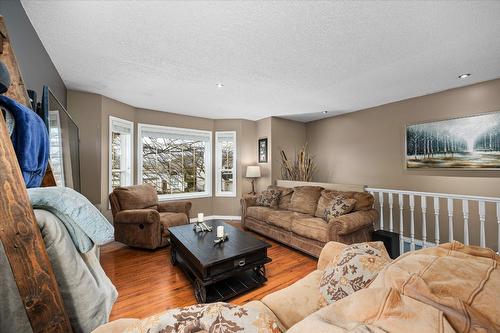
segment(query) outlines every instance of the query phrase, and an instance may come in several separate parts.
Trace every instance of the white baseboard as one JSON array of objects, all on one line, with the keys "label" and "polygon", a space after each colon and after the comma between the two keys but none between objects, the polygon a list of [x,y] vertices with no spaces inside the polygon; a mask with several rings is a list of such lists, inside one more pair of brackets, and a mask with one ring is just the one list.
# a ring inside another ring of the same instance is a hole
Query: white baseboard
[{"label": "white baseboard", "polygon": [[[205,215],[204,220],[211,220],[215,219],[226,220],[241,221],[241,216],[230,216],[216,215],[212,215],[210,216],[206,216]],[[194,218],[190,218],[190,223],[193,223],[197,221],[197,219],[195,216]]]}]

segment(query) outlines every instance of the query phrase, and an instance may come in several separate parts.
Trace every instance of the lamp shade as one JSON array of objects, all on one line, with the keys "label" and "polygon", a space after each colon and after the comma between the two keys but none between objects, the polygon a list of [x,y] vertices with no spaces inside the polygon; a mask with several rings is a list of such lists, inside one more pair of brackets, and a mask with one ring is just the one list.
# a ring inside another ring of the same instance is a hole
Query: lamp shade
[{"label": "lamp shade", "polygon": [[249,178],[256,178],[261,177],[260,167],[258,166],[248,166],[246,170],[246,177]]}]

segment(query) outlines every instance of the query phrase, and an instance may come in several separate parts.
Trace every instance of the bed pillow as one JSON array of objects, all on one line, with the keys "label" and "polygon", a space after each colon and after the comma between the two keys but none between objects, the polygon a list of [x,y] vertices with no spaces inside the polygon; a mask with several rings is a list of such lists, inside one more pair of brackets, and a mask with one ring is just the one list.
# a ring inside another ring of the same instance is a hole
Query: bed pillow
[{"label": "bed pillow", "polygon": [[327,303],[331,304],[361,289],[368,287],[378,274],[391,260],[382,242],[368,242],[349,245],[343,249],[331,262],[325,269],[322,277],[320,281],[320,292]]}]

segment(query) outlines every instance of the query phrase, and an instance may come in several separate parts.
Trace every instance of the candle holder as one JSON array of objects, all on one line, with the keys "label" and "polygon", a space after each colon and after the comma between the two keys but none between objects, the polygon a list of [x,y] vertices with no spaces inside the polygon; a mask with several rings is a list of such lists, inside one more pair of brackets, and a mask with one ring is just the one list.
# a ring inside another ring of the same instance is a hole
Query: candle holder
[{"label": "candle holder", "polygon": [[229,238],[227,233],[225,234],[221,237],[216,237],[218,238],[214,239],[214,246],[219,245],[226,241],[228,241]]},{"label": "candle holder", "polygon": [[194,231],[199,233],[202,232],[210,232],[214,229],[212,227],[205,224],[205,222],[200,222],[198,221],[194,223],[193,229]]}]

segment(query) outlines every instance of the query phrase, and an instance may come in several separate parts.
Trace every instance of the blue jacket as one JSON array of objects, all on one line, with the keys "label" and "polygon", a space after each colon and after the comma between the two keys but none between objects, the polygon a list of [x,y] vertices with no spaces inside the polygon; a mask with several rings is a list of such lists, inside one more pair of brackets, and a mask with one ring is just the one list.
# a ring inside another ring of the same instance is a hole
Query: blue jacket
[{"label": "blue jacket", "polygon": [[11,138],[22,173],[25,183],[28,188],[35,187],[40,187],[47,168],[49,157],[49,140],[48,131],[42,119],[28,107],[4,95],[0,95],[0,106],[6,110],[10,111],[15,121],[15,126]]}]

